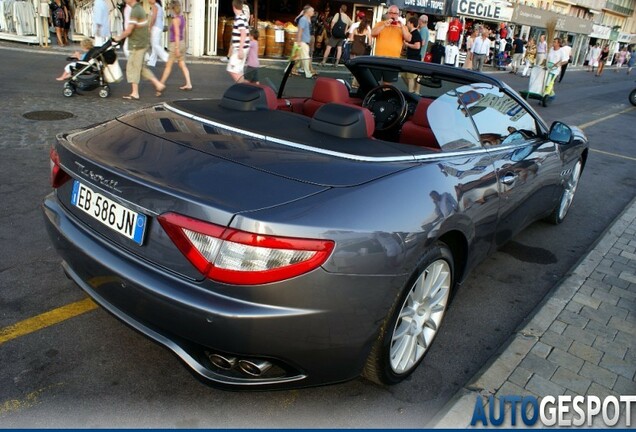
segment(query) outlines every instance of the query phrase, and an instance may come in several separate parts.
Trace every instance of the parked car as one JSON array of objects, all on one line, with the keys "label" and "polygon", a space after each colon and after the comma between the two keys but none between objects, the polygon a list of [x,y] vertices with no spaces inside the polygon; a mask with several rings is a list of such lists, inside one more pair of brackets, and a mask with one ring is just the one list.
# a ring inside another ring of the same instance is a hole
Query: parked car
[{"label": "parked car", "polygon": [[[556,121],[550,128],[516,92],[494,77],[429,63],[374,57],[359,57],[314,81],[290,76],[292,64],[281,70],[282,78],[276,85],[271,71],[260,71],[261,84],[235,84],[218,100],[192,99],[154,105],[89,128],[59,135],[51,150],[51,182],[54,190],[43,202],[46,225],[68,276],[110,313],[174,352],[194,371],[215,385],[236,388],[298,387],[339,382],[361,375],[382,384],[397,384],[415,370],[438,333],[453,292],[482,259],[534,221],[545,219],[558,224],[567,216],[588,154],[588,142],[581,130]],[[415,79],[418,91],[409,92],[402,78]]]}]

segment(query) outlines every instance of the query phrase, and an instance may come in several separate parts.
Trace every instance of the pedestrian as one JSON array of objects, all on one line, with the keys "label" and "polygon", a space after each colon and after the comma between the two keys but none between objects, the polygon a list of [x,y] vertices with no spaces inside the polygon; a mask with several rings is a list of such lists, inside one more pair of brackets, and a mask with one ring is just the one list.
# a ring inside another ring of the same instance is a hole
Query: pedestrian
[{"label": "pedestrian", "polygon": [[476,38],[473,44],[472,49],[472,54],[473,70],[477,71],[482,72],[484,63],[490,51],[490,41],[488,37],[489,33],[489,29],[483,29],[480,37]]},{"label": "pedestrian", "polygon": [[628,57],[628,53],[627,48],[625,45],[616,55],[616,72],[619,72],[619,70],[622,66],[622,65],[626,63]]},{"label": "pedestrian", "polygon": [[595,46],[590,46],[590,49],[588,55],[588,67],[587,71],[590,72],[594,72],[595,69],[598,65],[598,59],[600,55],[601,51],[600,45],[598,44],[593,45]]},{"label": "pedestrian", "polygon": [[62,2],[62,0],[54,0],[49,6],[50,8],[52,24],[55,29],[57,40],[59,46],[65,46],[69,43],[67,39],[66,40],[64,28],[66,24],[67,16],[67,10],[65,6]]},{"label": "pedestrian", "polygon": [[601,51],[598,58],[598,69],[596,75],[598,77],[600,77],[604,69],[605,65],[608,60],[609,56],[609,46],[605,45]]},{"label": "pedestrian", "polygon": [[540,66],[544,66],[545,61],[547,56],[547,43],[545,34],[541,34],[539,40],[537,44],[536,65]]},{"label": "pedestrian", "polygon": [[534,38],[530,37],[527,44],[526,43],[526,48],[524,56],[524,68],[521,76],[529,76],[529,69],[535,65],[537,52],[537,46],[535,42]]},{"label": "pedestrian", "polygon": [[69,35],[70,31],[71,24],[74,12],[71,2],[68,0],[62,0],[62,4],[63,4],[66,11],[66,18],[63,31],[65,40],[68,46],[70,40],[71,40]]},{"label": "pedestrian", "polygon": [[546,81],[545,94],[552,96],[554,95],[553,89],[554,83],[559,75],[561,70],[561,66],[569,60],[566,52],[561,49],[561,39],[556,37],[553,41],[553,45],[547,56],[546,67],[548,76]]},{"label": "pedestrian", "polygon": [[[411,39],[411,34],[405,25],[403,25],[399,19],[399,8],[395,5],[391,5],[388,10],[386,19],[377,23],[371,31],[371,35],[375,40],[375,55],[380,56],[399,58],[405,41],[409,42]],[[390,71],[374,70],[374,75],[378,82],[385,84],[395,83],[398,78],[398,71]]]},{"label": "pedestrian", "polygon": [[102,46],[111,37],[110,20],[110,12],[109,7],[105,0],[95,0],[93,11],[93,31],[95,43],[96,46]]},{"label": "pedestrian", "polygon": [[255,84],[259,84],[258,70],[260,66],[260,63],[258,55],[259,51],[259,44],[258,40],[260,33],[256,28],[252,28],[249,33],[250,37],[249,51],[246,62],[245,70],[244,79]]},{"label": "pedestrian", "polygon": [[132,100],[140,100],[139,83],[142,77],[151,81],[155,88],[157,97],[161,95],[165,87],[144,64],[144,57],[149,45],[149,31],[147,15],[142,6],[137,0],[125,0],[127,4],[131,7],[130,18],[127,26],[123,33],[118,36],[115,40],[119,41],[125,38],[128,40],[129,55],[126,70],[127,81],[131,84],[131,94],[122,97],[125,99]]},{"label": "pedestrian", "polygon": [[310,79],[315,79],[317,75],[311,72],[311,58],[309,52],[309,46],[311,39],[311,18],[314,14],[314,8],[310,5],[304,5],[302,16],[298,19],[298,31],[296,37],[296,43],[300,48],[300,58],[305,78]]},{"label": "pedestrian", "polygon": [[[407,21],[406,27],[410,33],[411,37],[409,41],[404,40],[404,44],[406,48],[406,59],[412,60],[421,61],[421,55],[420,51],[421,47],[421,36],[418,29],[418,17],[412,16]],[[415,92],[417,87],[416,81],[417,75],[416,73],[405,73],[403,77],[409,92]]]},{"label": "pedestrian", "polygon": [[420,55],[421,61],[424,61],[428,48],[428,44],[430,40],[430,33],[428,27],[428,23],[429,19],[427,15],[423,14],[419,17],[418,25],[418,29],[420,34],[421,42]]},{"label": "pedestrian", "polygon": [[358,14],[362,16],[360,20],[352,26],[354,30],[350,33],[351,49],[351,57],[354,58],[357,56],[365,55],[369,53],[371,38],[371,30],[363,11]]},{"label": "pedestrian", "polygon": [[563,40],[563,45],[560,49],[563,51],[562,56],[568,60],[562,64],[558,82],[560,83],[563,79],[564,75],[565,75],[568,64],[571,62],[571,52],[572,48],[568,44],[567,40]]},{"label": "pedestrian", "polygon": [[234,81],[234,82],[239,83],[243,81],[244,69],[245,63],[249,49],[249,42],[247,18],[243,12],[243,0],[233,0],[232,5],[235,16],[233,26],[229,61],[226,69]]},{"label": "pedestrian", "polygon": [[629,75],[630,74],[635,62],[636,62],[636,48],[634,48],[630,53],[628,58],[627,65],[628,66],[627,71],[627,75]]},{"label": "pedestrian", "polygon": [[[131,11],[132,9],[130,5],[126,2],[124,3],[123,16],[123,20],[124,28],[125,30],[128,26],[130,19]],[[130,53],[128,47],[128,40],[127,37],[124,41],[122,48],[124,54],[126,58],[128,58]]]},{"label": "pedestrian", "polygon": [[340,8],[339,12],[335,14],[330,23],[331,32],[331,36],[328,41],[322,61],[319,65],[325,66],[331,50],[332,48],[336,48],[336,58],[333,66],[336,68],[341,58],[343,45],[347,35],[347,30],[353,23],[346,13],[347,11],[347,5],[343,4]]},{"label": "pedestrian", "polygon": [[185,62],[185,57],[186,45],[184,36],[186,25],[186,20],[182,12],[181,3],[178,1],[173,1],[171,5],[172,13],[172,17],[171,24],[169,28],[169,56],[160,82],[164,85],[171,73],[173,64],[177,62],[181,70],[185,80],[185,84],[178,89],[185,91],[192,91],[192,85],[189,70]]},{"label": "pedestrian", "polygon": [[518,34],[513,41],[512,48],[512,63],[511,67],[512,69],[510,73],[516,74],[519,68],[521,68],[524,54],[524,42],[519,34]]},{"label": "pedestrian", "polygon": [[473,66],[473,56],[472,47],[475,41],[478,36],[477,30],[473,30],[467,38],[466,43],[466,59],[463,66],[466,69],[472,70]]},{"label": "pedestrian", "polygon": [[151,7],[150,30],[150,36],[151,52],[148,58],[148,66],[154,67],[158,59],[164,62],[168,62],[169,55],[164,48],[161,42],[161,37],[164,30],[165,14],[160,0],[148,0]]}]

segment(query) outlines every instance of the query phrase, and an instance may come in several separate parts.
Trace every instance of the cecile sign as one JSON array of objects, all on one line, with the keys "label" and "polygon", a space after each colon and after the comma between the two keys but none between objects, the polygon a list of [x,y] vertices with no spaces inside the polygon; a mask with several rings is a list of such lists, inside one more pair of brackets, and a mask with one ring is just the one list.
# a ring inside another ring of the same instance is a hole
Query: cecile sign
[{"label": "cecile sign", "polygon": [[503,6],[501,2],[468,0],[459,0],[457,8],[458,13],[462,15],[471,16],[488,20],[507,21],[511,20],[513,13],[513,8],[507,6]]}]

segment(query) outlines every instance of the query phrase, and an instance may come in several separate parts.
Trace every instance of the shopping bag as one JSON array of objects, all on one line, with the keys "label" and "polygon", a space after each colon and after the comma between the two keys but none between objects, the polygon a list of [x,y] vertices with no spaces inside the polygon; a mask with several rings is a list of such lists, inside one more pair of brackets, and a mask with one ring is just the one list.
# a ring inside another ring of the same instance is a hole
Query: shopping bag
[{"label": "shopping bag", "polygon": [[119,60],[115,60],[112,64],[107,64],[104,69],[104,78],[107,83],[115,83],[120,82],[123,78],[123,73],[118,61]]}]

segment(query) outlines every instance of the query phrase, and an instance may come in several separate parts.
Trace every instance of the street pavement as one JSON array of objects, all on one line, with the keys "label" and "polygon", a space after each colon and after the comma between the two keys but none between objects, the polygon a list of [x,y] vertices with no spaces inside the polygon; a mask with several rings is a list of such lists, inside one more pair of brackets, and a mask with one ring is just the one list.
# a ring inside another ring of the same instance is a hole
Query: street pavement
[{"label": "street pavement", "polygon": [[[510,338],[504,346],[446,405],[428,426],[435,428],[465,428],[470,426],[477,398],[482,398],[486,413],[489,409],[487,400],[490,395],[495,397],[497,408],[501,397],[510,395],[539,397],[565,395],[597,396],[602,399],[608,396],[636,395],[636,264],[636,199],[634,199],[571,273],[549,293],[529,318]],[[511,406],[507,405],[505,427],[512,427]],[[618,426],[626,427],[626,412],[622,411]],[[632,428],[636,419],[636,403],[631,408]],[[593,426],[605,426],[597,419]]]}]

